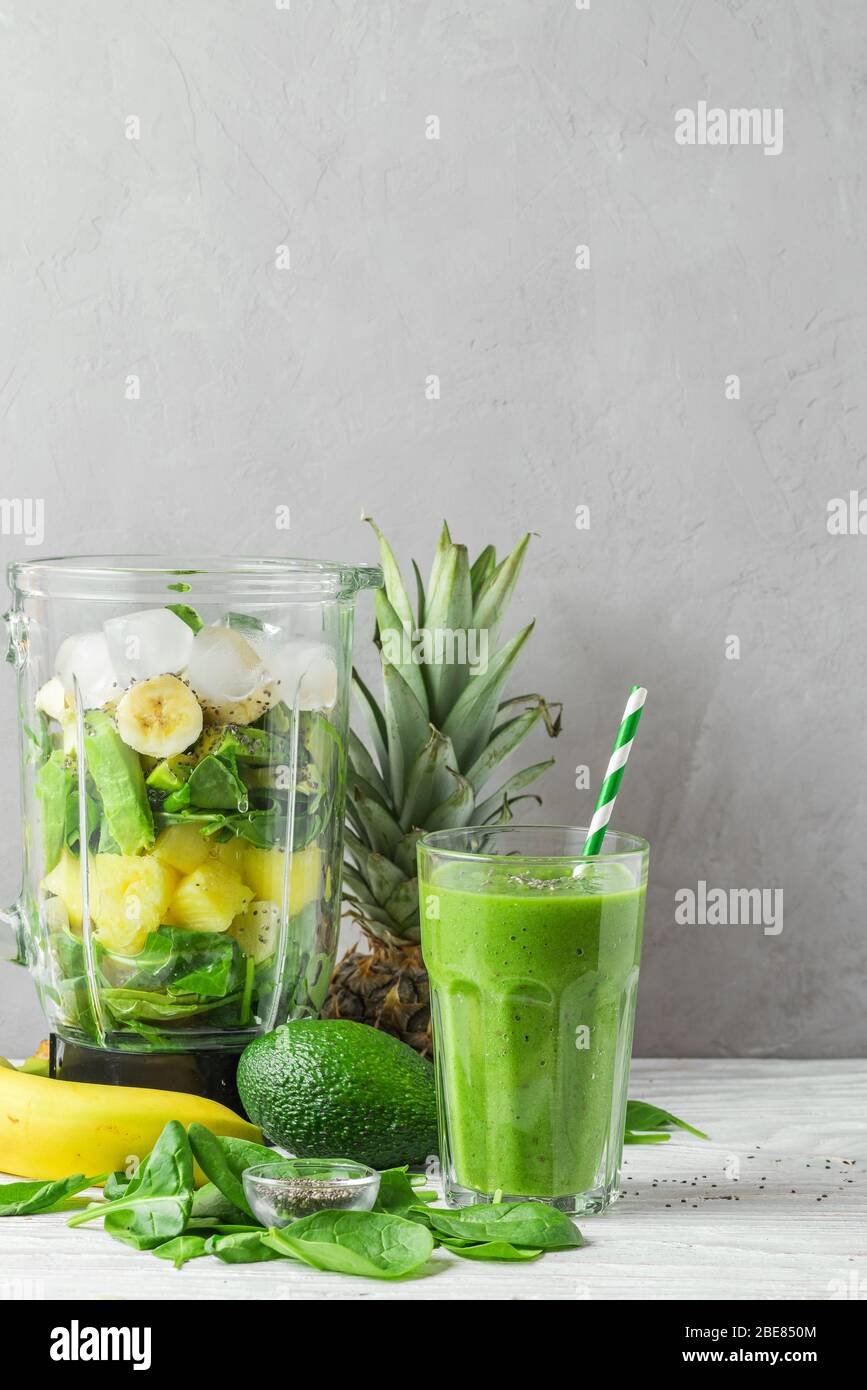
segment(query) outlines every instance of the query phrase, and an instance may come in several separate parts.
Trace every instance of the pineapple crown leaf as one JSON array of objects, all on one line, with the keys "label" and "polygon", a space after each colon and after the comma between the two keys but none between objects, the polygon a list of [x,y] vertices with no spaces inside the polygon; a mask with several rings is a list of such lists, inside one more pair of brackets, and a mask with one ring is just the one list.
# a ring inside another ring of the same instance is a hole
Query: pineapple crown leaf
[{"label": "pineapple crown leaf", "polygon": [[558,737],[562,729],[562,702],[549,702],[541,695],[537,693],[533,693],[511,697],[499,704],[498,713],[518,705],[524,706],[529,705],[537,709],[543,719],[548,737]]},{"label": "pineapple crown leaf", "polygon": [[480,593],[491,574],[497,567],[496,552],[492,545],[488,545],[483,550],[471,567],[471,580],[474,606],[478,601]]},{"label": "pineapple crown leaf", "polygon": [[509,799],[511,793],[519,791],[529,785],[552,766],[555,760],[552,758],[527,767],[509,777],[497,791],[476,806],[476,810],[480,822],[484,822],[489,814],[494,811],[503,799]]},{"label": "pineapple crown leaf", "polygon": [[428,689],[420,665],[414,660],[405,640],[407,630],[402,624],[398,614],[384,593],[379,589],[375,594],[378,644],[380,648],[381,659],[396,667],[416,697],[426,716],[429,712]]},{"label": "pineapple crown leaf", "polygon": [[413,558],[412,563],[415,576],[417,595],[417,603],[418,625],[420,629],[425,625],[426,603],[426,598],[422,576],[418,565]]},{"label": "pineapple crown leaf", "polygon": [[504,561],[493,569],[482,586],[475,602],[471,620],[474,627],[488,631],[490,644],[495,641],[518,579],[530,537],[528,532]]},{"label": "pineapple crown leaf", "polygon": [[[378,540],[385,587],[385,594],[400,623],[412,627],[413,621],[412,609],[402,576],[391,546],[372,517],[363,514],[363,518],[372,528]],[[375,597],[379,598],[382,591],[378,590]]]},{"label": "pineapple crown leaf", "polygon": [[500,649],[489,663],[486,673],[476,678],[465,689],[452,708],[443,726],[443,732],[451,736],[460,762],[477,757],[485,746],[493,728],[502,688],[524,644],[532,632],[534,623],[530,622],[526,627]]},{"label": "pineapple crown leaf", "polygon": [[413,559],[417,619],[392,548],[373,519],[365,516],[377,538],[386,587],[376,595],[375,643],[380,655],[383,697],[378,701],[355,671],[352,686],[370,735],[370,748],[353,732],[349,733],[346,848],[350,859],[346,881],[350,915],[371,935],[395,946],[419,940],[415,855],[417,839],[426,831],[511,819],[516,803],[540,798],[519,793],[553,764],[551,758],[509,775],[492,795],[481,796],[490,777],[541,721],[552,738],[560,732],[561,706],[535,694],[503,698],[503,688],[535,624],[531,622],[497,650],[496,640],[519,577],[530,538],[526,534],[500,563],[492,545],[485,546],[471,565],[466,547],[453,541],[446,521],[440,530],[427,588]]}]

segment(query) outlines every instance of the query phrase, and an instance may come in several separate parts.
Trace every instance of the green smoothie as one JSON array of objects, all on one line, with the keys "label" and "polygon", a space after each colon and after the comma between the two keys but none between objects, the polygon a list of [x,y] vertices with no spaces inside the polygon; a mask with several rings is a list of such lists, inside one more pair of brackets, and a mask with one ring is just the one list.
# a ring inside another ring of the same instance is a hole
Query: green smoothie
[{"label": "green smoothie", "polygon": [[449,1166],[458,1185],[485,1194],[553,1198],[596,1190],[619,1168],[645,899],[626,866],[615,862],[588,865],[574,878],[571,868],[518,865],[506,858],[479,865],[465,860],[439,864],[431,881],[421,883],[422,949],[431,984],[441,1115],[445,1122]]}]

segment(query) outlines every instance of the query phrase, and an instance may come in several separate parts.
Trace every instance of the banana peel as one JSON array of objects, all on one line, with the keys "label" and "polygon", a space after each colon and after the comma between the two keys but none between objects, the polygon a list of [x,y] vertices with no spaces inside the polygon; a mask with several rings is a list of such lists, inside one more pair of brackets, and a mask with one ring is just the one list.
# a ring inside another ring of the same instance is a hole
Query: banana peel
[{"label": "banana peel", "polygon": [[103,1174],[128,1168],[148,1155],[168,1120],[178,1120],[186,1129],[192,1121],[203,1124],[214,1133],[262,1143],[261,1131],[220,1103],[187,1093],[66,1081],[20,1071],[8,1064],[0,1066],[0,1172],[24,1178],[52,1180],[74,1173]]}]

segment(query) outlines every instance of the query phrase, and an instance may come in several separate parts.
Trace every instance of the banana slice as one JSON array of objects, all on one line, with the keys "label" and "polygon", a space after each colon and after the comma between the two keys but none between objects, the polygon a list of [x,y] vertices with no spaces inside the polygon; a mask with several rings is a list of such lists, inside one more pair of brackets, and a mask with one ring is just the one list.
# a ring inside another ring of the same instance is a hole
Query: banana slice
[{"label": "banana slice", "polygon": [[47,716],[59,722],[62,721],[66,705],[66,696],[62,682],[56,677],[52,677],[39,688],[35,700],[35,708]]},{"label": "banana slice", "polygon": [[116,717],[118,732],[125,743],[139,753],[161,758],[169,757],[182,752],[198,739],[202,731],[203,717],[199,702],[188,687],[174,675],[161,675],[133,685],[122,698],[117,706]]}]

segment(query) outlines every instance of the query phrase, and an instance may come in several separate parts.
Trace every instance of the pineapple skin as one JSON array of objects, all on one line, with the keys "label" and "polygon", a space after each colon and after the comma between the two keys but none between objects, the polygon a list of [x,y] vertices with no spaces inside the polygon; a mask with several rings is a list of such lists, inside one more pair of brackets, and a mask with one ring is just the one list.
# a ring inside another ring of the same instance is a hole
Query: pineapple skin
[{"label": "pineapple skin", "polygon": [[370,951],[364,953],[354,946],[345,954],[335,969],[322,1017],[348,1020],[367,1024],[389,1033],[411,1046],[423,1056],[432,1057],[432,1044],[429,982],[418,945],[410,943],[400,946],[392,946],[365,932]]},{"label": "pineapple skin", "polygon": [[[381,658],[383,683],[382,707],[356,674],[353,688],[370,732],[371,747],[350,734],[343,894],[350,918],[361,927],[369,952],[352,947],[335,969],[322,1016],[363,1022],[389,1032],[428,1057],[431,1052],[430,991],[419,945],[420,930],[415,848],[418,837],[427,831],[509,821],[516,801],[542,801],[537,795],[517,795],[555,762],[552,758],[512,774],[492,792],[487,784],[497,768],[541,722],[550,738],[561,730],[561,707],[534,693],[504,699],[504,686],[532,630],[532,623],[500,646],[497,639],[531,539],[527,534],[500,564],[491,545],[470,565],[466,547],[454,543],[444,522],[426,590],[415,564],[417,599],[415,612],[390,545],[370,517],[378,541],[386,589],[376,594],[376,643]],[[438,634],[452,638],[450,655],[438,640]],[[485,670],[476,660],[484,638]]]}]

